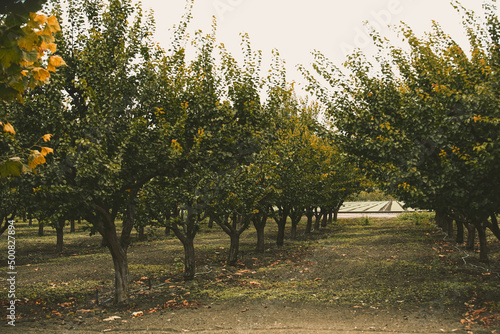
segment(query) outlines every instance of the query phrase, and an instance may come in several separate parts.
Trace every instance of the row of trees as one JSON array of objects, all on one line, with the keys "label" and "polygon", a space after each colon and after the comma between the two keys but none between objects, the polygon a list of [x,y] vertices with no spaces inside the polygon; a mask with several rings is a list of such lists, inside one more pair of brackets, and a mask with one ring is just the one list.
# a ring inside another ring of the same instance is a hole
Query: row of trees
[{"label": "row of trees", "polygon": [[[194,240],[203,220],[220,226],[231,239],[228,263],[237,262],[239,237],[252,223],[258,232],[257,250],[263,250],[263,228],[270,217],[278,224],[277,246],[283,245],[286,221],[292,221],[292,237],[303,214],[307,217],[306,231],[311,232],[313,221],[339,209],[344,199],[366,187],[365,174],[379,187],[413,207],[436,211],[438,221],[449,226],[454,219],[463,239],[463,225],[469,229],[469,245],[473,245],[476,230],[479,236],[482,260],[487,261],[486,228],[500,236],[496,215],[499,211],[498,88],[499,59],[498,22],[494,5],[486,6],[484,20],[454,3],[463,16],[471,47],[469,55],[436,24],[426,38],[418,38],[407,25],[399,29],[407,48],[396,47],[373,31],[371,35],[379,51],[373,63],[357,50],[340,69],[319,52],[315,53],[314,74],[302,69],[321,105],[299,100],[287,83],[283,63],[276,51],[268,77],[261,77],[261,54],[251,49],[248,36],[242,35],[243,63],[239,63],[223,46],[216,46],[215,29],[207,35],[198,30],[191,39],[187,33],[192,3],[188,3],[187,14],[174,30],[170,50],[161,49],[153,42],[154,19],[129,0],[67,0],[63,10],[58,1],[48,1],[62,27],[55,37],[59,54],[67,65],[51,76],[51,84],[30,89],[23,102],[5,105],[10,124],[18,130],[14,137],[6,133],[2,139],[26,148],[50,132],[55,155],[43,155],[48,163],[22,178],[6,179],[2,174],[2,218],[24,209],[56,228],[61,248],[64,221],[82,217],[90,224],[93,233],[100,233],[112,256],[115,273],[115,302],[128,301],[128,276],[127,253],[132,230],[151,224],[170,228],[185,247],[185,279],[192,279],[195,274]],[[330,129],[318,121],[318,113],[325,107],[334,127]],[[189,43],[195,51],[192,58],[187,57]]]},{"label": "row of trees", "polygon": [[[52,10],[61,24],[61,31],[56,33],[57,52],[67,65],[51,75],[51,84],[35,88],[26,94],[23,103],[10,103],[7,108],[10,122],[18,129],[15,139],[21,147],[37,141],[45,133],[52,134],[51,147],[55,154],[46,157],[47,163],[37,169],[37,173],[14,179],[2,179],[2,193],[12,201],[2,201],[3,218],[25,210],[56,229],[61,250],[64,221],[82,217],[90,224],[93,233],[100,233],[112,256],[115,274],[115,302],[128,301],[128,275],[127,252],[133,228],[151,224],[170,227],[183,245],[185,252],[185,279],[192,279],[195,274],[194,240],[201,223],[207,219],[218,225],[230,236],[231,244],[228,263],[237,262],[239,237],[251,223],[258,231],[257,250],[264,250],[263,231],[268,218],[275,218],[279,228],[276,244],[283,245],[286,221],[291,218],[293,234],[304,212],[308,215],[308,232],[312,229],[312,218],[338,210],[344,199],[361,187],[363,179],[338,149],[326,128],[316,120],[321,107],[297,99],[287,82],[283,62],[275,51],[271,74],[261,78],[261,53],[252,50],[247,35],[242,36],[243,63],[239,64],[232,55],[215,41],[215,22],[211,33],[197,32],[191,40],[187,33],[192,3],[188,5],[186,16],[174,30],[170,50],[160,49],[152,40],[154,25],[152,14],[146,14],[129,0],[93,1],[68,0],[63,8],[58,1],[49,1],[48,10]],[[186,49],[191,42],[196,55],[188,60]]]},{"label": "row of trees", "polygon": [[[470,44],[470,52],[466,52],[435,22],[431,31],[423,38],[417,37],[410,27],[403,24],[398,30],[405,48],[397,47],[373,30],[372,37],[378,52],[374,59],[369,59],[360,50],[351,55],[341,67],[337,67],[319,52],[315,52],[314,73],[302,68],[310,83],[309,88],[326,105],[336,127],[340,145],[366,173],[386,190],[412,207],[436,211],[436,220],[451,233],[453,219],[458,227],[458,241],[463,243],[465,225],[469,231],[469,246],[473,247],[476,230],[480,241],[480,259],[487,262],[486,228],[490,229],[500,240],[500,232],[496,217],[500,210],[500,128],[500,94],[500,27],[494,2],[485,2],[484,17],[479,17],[453,0],[453,5],[463,17],[463,25]],[[320,83],[319,78],[326,80],[328,85]]]}]

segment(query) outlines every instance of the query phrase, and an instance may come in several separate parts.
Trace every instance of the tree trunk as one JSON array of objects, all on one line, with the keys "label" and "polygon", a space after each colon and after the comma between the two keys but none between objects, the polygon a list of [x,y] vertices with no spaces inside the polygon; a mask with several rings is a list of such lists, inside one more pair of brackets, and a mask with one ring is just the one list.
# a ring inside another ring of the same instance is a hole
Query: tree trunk
[{"label": "tree trunk", "polygon": [[277,235],[276,244],[278,247],[282,247],[284,244],[285,231],[286,221],[286,216],[285,219],[280,219],[277,225],[278,225],[278,231]]},{"label": "tree trunk", "polygon": [[123,248],[121,241],[118,237],[116,229],[115,220],[116,215],[110,212],[103,207],[95,204],[95,208],[98,214],[92,218],[92,223],[98,230],[102,237],[102,244],[106,245],[110,252],[112,257],[115,274],[114,304],[128,304],[129,300],[128,260],[127,259],[127,244]]},{"label": "tree trunk", "polygon": [[44,227],[42,223],[40,221],[38,224],[38,236],[40,237],[44,235]]},{"label": "tree trunk", "polygon": [[490,231],[491,230],[498,240],[500,240],[500,230],[496,216],[493,212],[490,216],[491,222],[486,225],[489,227]]},{"label": "tree trunk", "polygon": [[195,276],[195,257],[194,242],[194,238],[192,238],[186,237],[182,242],[183,244],[185,256],[184,265],[185,266],[184,273],[184,280],[188,281],[189,280],[193,280]]},{"label": "tree trunk", "polygon": [[475,224],[478,232],[478,234],[480,245],[480,259],[479,257],[480,262],[489,263],[488,254],[488,247],[486,235],[486,228],[487,227],[483,226],[482,222],[478,222]]},{"label": "tree trunk", "polygon": [[445,216],[445,224],[447,232],[449,238],[453,238],[454,232],[453,224],[453,220],[448,216]]},{"label": "tree trunk", "polygon": [[115,274],[115,293],[114,304],[127,304],[129,301],[129,293],[128,270],[128,262],[126,250],[125,250],[119,245],[118,238],[114,238],[114,240],[109,240],[108,247],[112,255]]},{"label": "tree trunk", "polygon": [[290,209],[283,207],[279,209],[278,216],[274,215],[273,216],[278,226],[278,231],[276,241],[276,245],[281,248],[284,244],[285,232],[286,222],[290,212]]},{"label": "tree trunk", "polygon": [[256,252],[263,253],[265,250],[265,241],[264,232],[267,220],[267,214],[263,214],[262,216],[258,216],[254,217],[253,222],[257,235]]},{"label": "tree trunk", "polygon": [[474,225],[472,223],[468,222],[466,223],[464,223],[466,228],[468,232],[467,237],[467,242],[466,249],[471,250],[473,250],[475,246],[475,233],[476,229]]},{"label": "tree trunk", "polygon": [[[185,257],[184,264],[184,280],[190,280],[194,279],[195,275],[195,260],[194,239],[196,235],[196,219],[193,206],[188,206],[186,212],[182,210],[177,214],[180,219],[183,223],[182,230],[180,229],[178,225],[174,223],[171,227],[172,230],[176,236],[181,242],[183,244]],[[186,214],[186,218],[184,220],[184,212]]]},{"label": "tree trunk", "polygon": [[56,229],[57,242],[56,243],[56,250],[58,253],[62,253],[63,251],[63,240],[64,232],[65,220],[62,218],[57,221],[55,229]]},{"label": "tree trunk", "polygon": [[29,213],[28,216],[28,224],[31,228],[33,220],[32,217],[31,213]]},{"label": "tree trunk", "polygon": [[307,210],[306,213],[307,221],[305,230],[305,234],[310,234],[312,230],[313,218],[314,214],[313,210]]},{"label": "tree trunk", "polygon": [[463,222],[456,220],[455,221],[457,226],[457,230],[456,241],[458,244],[462,244],[464,241],[464,226]]},{"label": "tree trunk", "polygon": [[338,221],[338,217],[339,209],[335,209],[333,212],[333,221],[336,222]]},{"label": "tree trunk", "polygon": [[144,241],[145,239],[145,235],[144,231],[145,229],[143,225],[142,225],[138,227],[137,226],[138,233],[138,237],[139,241]]},{"label": "tree trunk", "polygon": [[291,229],[290,233],[291,233],[290,235],[291,239],[295,240],[297,237],[297,228],[298,222],[297,222],[294,220],[292,220],[291,225]]},{"label": "tree trunk", "polygon": [[328,227],[327,226],[328,218],[328,209],[327,211],[324,207],[324,209],[322,209],[323,215],[321,223],[321,227],[324,228]]},{"label": "tree trunk", "polygon": [[322,216],[322,211],[318,211],[318,209],[315,209],[315,216],[314,231],[318,231],[320,228],[320,224]]},{"label": "tree trunk", "polygon": [[238,260],[239,244],[240,234],[236,232],[232,232],[230,236],[230,240],[231,240],[228,258],[228,264],[231,266],[235,266]]},{"label": "tree trunk", "polygon": [[70,233],[75,233],[76,229],[75,224],[75,219],[71,219],[70,222]]}]

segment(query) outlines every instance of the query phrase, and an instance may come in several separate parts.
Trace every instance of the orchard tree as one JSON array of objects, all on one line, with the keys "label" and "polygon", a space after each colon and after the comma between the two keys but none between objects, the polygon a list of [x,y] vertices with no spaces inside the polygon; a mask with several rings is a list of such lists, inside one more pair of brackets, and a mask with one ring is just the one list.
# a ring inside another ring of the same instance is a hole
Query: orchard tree
[{"label": "orchard tree", "polygon": [[371,177],[378,181],[388,192],[405,201],[408,206],[434,210],[440,215],[449,215],[457,221],[472,225],[479,233],[481,245],[481,260],[487,261],[485,226],[498,231],[497,221],[490,219],[498,210],[498,165],[494,162],[498,155],[498,88],[498,22],[493,4],[486,5],[483,21],[454,1],[454,5],[464,16],[464,27],[469,37],[471,50],[468,55],[436,22],[425,38],[418,38],[408,26],[402,25],[399,31],[409,50],[396,47],[373,31],[372,35],[375,45],[380,49],[373,65],[359,50],[350,56],[344,65],[346,70],[338,68],[319,52],[315,53],[314,69],[330,84],[332,89],[323,88],[308,71],[304,70],[311,83],[311,87],[328,107],[335,126],[341,134],[340,141],[344,149],[357,159],[360,167]]},{"label": "orchard tree", "polygon": [[[165,144],[167,135],[163,129],[154,128],[150,120],[155,111],[151,107],[148,82],[155,76],[153,64],[158,53],[152,46],[152,17],[144,17],[140,6],[132,6],[131,1],[67,1],[67,20],[62,25],[62,31],[57,37],[59,51],[69,65],[53,76],[54,89],[29,98],[34,101],[25,107],[25,115],[35,110],[43,126],[49,128],[55,139],[54,147],[58,154],[52,158],[51,163],[40,170],[39,190],[51,204],[60,220],[76,207],[80,208],[83,217],[92,224],[93,231],[101,234],[112,256],[115,275],[115,303],[127,302],[129,297],[127,251],[134,222],[136,197],[143,185],[158,174],[165,174],[173,151],[169,143]],[[117,217],[123,217],[123,222],[120,235],[116,223]],[[32,125],[29,117],[25,122],[19,119],[19,124]],[[54,8],[62,14],[63,10],[56,1]],[[38,107],[30,111],[32,105]]]}]

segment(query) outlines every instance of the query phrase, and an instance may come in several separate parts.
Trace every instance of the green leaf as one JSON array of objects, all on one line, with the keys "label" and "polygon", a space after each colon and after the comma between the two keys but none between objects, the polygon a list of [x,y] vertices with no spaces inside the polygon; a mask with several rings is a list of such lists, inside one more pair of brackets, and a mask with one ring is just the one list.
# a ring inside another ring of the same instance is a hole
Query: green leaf
[{"label": "green leaf", "polygon": [[12,158],[8,160],[3,162],[0,166],[0,177],[5,178],[9,176],[20,176],[23,169],[23,165],[19,160],[18,158]]}]

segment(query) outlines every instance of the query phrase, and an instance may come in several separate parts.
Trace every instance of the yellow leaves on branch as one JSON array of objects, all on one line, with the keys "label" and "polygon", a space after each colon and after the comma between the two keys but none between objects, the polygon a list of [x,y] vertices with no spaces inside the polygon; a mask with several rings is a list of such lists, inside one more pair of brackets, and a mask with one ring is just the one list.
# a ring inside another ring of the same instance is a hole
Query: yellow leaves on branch
[{"label": "yellow leaves on branch", "polygon": [[43,141],[46,142],[51,140],[52,136],[52,134],[44,134],[46,135],[42,136]]},{"label": "yellow leaves on branch", "polygon": [[32,169],[33,171],[39,165],[46,163],[46,159],[45,158],[48,154],[53,153],[53,149],[48,147],[41,147],[41,151],[37,150],[32,150],[30,155],[29,156],[28,160],[28,164]]},{"label": "yellow leaves on branch", "polygon": [[33,150],[29,156],[28,163],[28,164],[34,171],[37,166],[45,163],[46,161],[45,156],[43,156],[41,152],[37,150]]},{"label": "yellow leaves on branch", "polygon": [[[13,51],[13,52],[6,50],[12,54],[18,54],[18,58],[12,57],[2,62],[3,67],[8,67],[12,65],[20,65],[19,76],[14,79],[9,85],[19,92],[18,98],[20,99],[25,89],[34,87],[46,83],[50,76],[50,72],[55,72],[57,68],[66,64],[60,56],[53,55],[57,50],[54,34],[61,30],[61,28],[55,16],[47,16],[35,13],[31,13],[29,22],[21,28],[23,32],[18,34],[16,47],[24,52]],[[50,52],[52,55],[46,54]],[[46,67],[44,64],[46,60]]]}]

